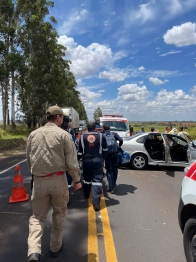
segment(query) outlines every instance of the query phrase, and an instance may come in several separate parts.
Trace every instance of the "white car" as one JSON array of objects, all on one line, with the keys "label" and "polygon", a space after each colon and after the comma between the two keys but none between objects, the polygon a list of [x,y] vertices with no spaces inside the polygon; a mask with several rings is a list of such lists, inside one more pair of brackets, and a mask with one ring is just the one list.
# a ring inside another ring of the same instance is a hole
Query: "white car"
[{"label": "white car", "polygon": [[124,139],[122,147],[126,152],[130,154],[130,159],[131,157],[130,163],[134,169],[145,169],[147,165],[162,166],[177,166],[186,167],[190,162],[192,160],[196,159],[196,146],[189,136],[185,136],[188,138],[186,140],[183,138],[175,135],[157,132],[145,132],[143,133],[138,133],[134,135]]},{"label": "white car", "polygon": [[178,216],[179,224],[183,234],[183,239],[185,255],[188,262],[192,262],[196,261],[196,161],[194,161],[189,166],[185,168],[185,176],[182,182],[182,186],[181,195],[180,201],[178,209]]}]

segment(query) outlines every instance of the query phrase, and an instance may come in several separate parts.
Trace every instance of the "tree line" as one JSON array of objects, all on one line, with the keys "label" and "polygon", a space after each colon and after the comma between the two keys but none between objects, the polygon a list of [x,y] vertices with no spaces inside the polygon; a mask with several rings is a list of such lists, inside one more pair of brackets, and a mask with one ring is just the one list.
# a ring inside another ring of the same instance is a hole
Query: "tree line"
[{"label": "tree line", "polygon": [[[58,21],[52,16],[50,16],[50,8],[54,7],[54,2],[43,0],[0,0],[0,88],[2,103],[3,129],[6,129],[6,125],[11,123],[14,128],[17,119],[22,119],[26,123],[29,128],[44,124],[45,122],[46,109],[50,106],[56,104],[61,107],[70,106],[74,107],[79,114],[81,119],[87,120],[86,112],[83,104],[80,98],[80,94],[76,89],[77,83],[73,74],[70,70],[70,65],[71,61],[65,59],[66,53],[66,48],[58,43],[58,35],[54,25]],[[20,116],[17,112],[21,112]],[[11,107],[11,112],[8,111]]]}]

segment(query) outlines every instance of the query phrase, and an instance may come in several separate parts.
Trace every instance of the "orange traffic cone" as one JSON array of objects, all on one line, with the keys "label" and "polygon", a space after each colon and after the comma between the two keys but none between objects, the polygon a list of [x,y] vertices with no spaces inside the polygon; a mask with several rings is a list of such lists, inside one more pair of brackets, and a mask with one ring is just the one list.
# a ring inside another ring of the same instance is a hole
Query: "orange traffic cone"
[{"label": "orange traffic cone", "polygon": [[9,200],[9,203],[12,203],[26,201],[29,199],[29,195],[27,194],[26,193],[25,187],[24,187],[22,175],[20,171],[20,167],[18,164],[15,168],[14,183],[12,191],[12,194]]}]

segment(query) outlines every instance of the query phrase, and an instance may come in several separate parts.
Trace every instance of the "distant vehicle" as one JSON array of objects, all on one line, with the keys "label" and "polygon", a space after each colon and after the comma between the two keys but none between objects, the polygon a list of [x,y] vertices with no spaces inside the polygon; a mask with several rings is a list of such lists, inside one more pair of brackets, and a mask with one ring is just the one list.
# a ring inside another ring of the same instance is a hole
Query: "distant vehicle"
[{"label": "distant vehicle", "polygon": [[175,135],[162,133],[158,132],[147,132],[145,133],[138,133],[128,138],[125,138],[123,142],[122,148],[129,153],[131,158],[130,162],[132,167],[135,169],[145,169],[148,165],[161,166],[177,166],[186,167],[190,162],[192,160],[196,159],[196,146],[189,136],[186,136],[187,140],[181,137]]},{"label": "distant vehicle", "polygon": [[196,261],[196,161],[193,161],[189,166],[185,168],[185,177],[183,178],[182,185],[180,201],[178,209],[178,218],[180,227],[183,234],[183,238],[184,250],[187,261],[187,262],[191,262]]},{"label": "distant vehicle", "polygon": [[123,115],[110,114],[106,114],[102,117],[100,117],[100,125],[108,124],[110,126],[110,130],[115,132],[118,133],[119,136],[123,138],[130,136],[129,128],[129,124],[127,118],[124,118]]},{"label": "distant vehicle", "polygon": [[79,130],[82,131],[86,129],[86,120],[81,120],[79,121],[80,127],[79,125]]},{"label": "distant vehicle", "polygon": [[72,107],[63,107],[62,110],[69,115],[70,121],[72,123],[72,127],[76,133],[78,133],[80,124],[79,121],[79,113]]}]

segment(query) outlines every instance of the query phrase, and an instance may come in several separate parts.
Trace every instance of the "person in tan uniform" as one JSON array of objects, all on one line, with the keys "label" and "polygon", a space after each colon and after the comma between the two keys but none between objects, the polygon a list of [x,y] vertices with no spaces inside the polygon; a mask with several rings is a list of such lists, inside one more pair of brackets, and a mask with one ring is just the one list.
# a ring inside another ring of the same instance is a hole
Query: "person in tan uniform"
[{"label": "person in tan uniform", "polygon": [[60,128],[63,121],[63,111],[57,106],[51,106],[47,112],[47,123],[43,126],[34,131],[29,134],[26,151],[27,163],[30,170],[33,175],[33,185],[31,198],[33,215],[29,219],[28,253],[28,262],[40,261],[41,255],[41,240],[44,228],[44,223],[51,203],[53,210],[52,218],[53,222],[50,243],[50,251],[52,257],[57,257],[63,249],[63,241],[62,241],[65,216],[69,194],[66,176],[63,174],[68,171],[74,182],[74,190],[81,188],[76,149],[69,133]]}]

